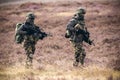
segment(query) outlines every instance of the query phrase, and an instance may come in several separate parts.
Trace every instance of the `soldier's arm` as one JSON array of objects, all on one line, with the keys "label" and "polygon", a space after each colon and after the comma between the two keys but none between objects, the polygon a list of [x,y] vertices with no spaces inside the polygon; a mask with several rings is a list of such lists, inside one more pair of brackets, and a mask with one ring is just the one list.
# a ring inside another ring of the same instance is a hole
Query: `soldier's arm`
[{"label": "soldier's arm", "polygon": [[78,22],[74,19],[72,19],[72,21],[71,19],[67,25],[67,30],[71,30],[70,31],[74,30],[74,27],[77,23]]},{"label": "soldier's arm", "polygon": [[17,34],[27,34],[27,32],[24,25],[21,25],[21,26],[18,31]]},{"label": "soldier's arm", "polygon": [[67,25],[65,36],[66,38],[70,38],[71,34],[72,36],[72,31],[74,31],[74,27],[77,23],[78,22],[74,19],[72,19],[72,21],[71,19]]},{"label": "soldier's arm", "polygon": [[91,45],[92,41],[91,43],[91,40],[84,35],[84,41],[89,44]]},{"label": "soldier's arm", "polygon": [[39,28],[41,27],[35,26],[36,30],[37,35],[38,34],[42,34],[42,29]]},{"label": "soldier's arm", "polygon": [[94,42],[93,41],[95,40],[91,40],[86,36],[84,34],[84,41],[90,45],[94,45],[95,46]]},{"label": "soldier's arm", "polygon": [[39,39],[43,39],[43,38],[47,37],[48,34],[43,31],[37,26],[36,27],[37,33],[39,37]]}]

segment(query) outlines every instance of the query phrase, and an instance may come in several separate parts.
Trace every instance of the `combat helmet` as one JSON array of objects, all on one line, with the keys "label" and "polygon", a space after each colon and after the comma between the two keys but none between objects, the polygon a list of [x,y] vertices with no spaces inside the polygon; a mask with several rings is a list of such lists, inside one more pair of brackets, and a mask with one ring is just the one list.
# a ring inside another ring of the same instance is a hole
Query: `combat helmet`
[{"label": "combat helmet", "polygon": [[79,8],[77,11],[78,14],[86,14],[86,10],[83,8]]},{"label": "combat helmet", "polygon": [[31,13],[28,13],[26,17],[32,19],[36,18],[35,17],[34,13],[30,12]]}]

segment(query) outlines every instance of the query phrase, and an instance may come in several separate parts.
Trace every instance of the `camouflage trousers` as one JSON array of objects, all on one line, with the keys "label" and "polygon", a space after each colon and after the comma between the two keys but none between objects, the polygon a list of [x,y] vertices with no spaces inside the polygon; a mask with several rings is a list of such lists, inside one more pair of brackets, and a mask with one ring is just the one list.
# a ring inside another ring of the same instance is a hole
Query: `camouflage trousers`
[{"label": "camouflage trousers", "polygon": [[25,52],[27,56],[26,63],[26,65],[32,65],[33,55],[35,51],[35,43],[31,42],[25,42],[24,45]]},{"label": "camouflage trousers", "polygon": [[82,43],[80,43],[72,42],[74,48],[75,54],[75,58],[74,56],[75,60],[76,61],[72,64],[76,66],[77,66],[79,62],[83,65],[84,64],[84,60],[86,55],[85,50],[84,51]]}]

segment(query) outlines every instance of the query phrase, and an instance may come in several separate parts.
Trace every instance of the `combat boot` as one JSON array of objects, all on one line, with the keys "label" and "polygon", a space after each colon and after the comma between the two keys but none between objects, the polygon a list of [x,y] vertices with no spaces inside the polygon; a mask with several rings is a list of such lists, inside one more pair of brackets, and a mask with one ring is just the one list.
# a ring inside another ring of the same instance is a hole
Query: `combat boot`
[{"label": "combat boot", "polygon": [[80,62],[74,61],[73,64],[73,66],[77,67],[79,63]]},{"label": "combat boot", "polygon": [[30,60],[26,60],[26,66],[24,66],[28,69],[32,68],[33,65],[32,64]]},{"label": "combat boot", "polygon": [[33,54],[30,54],[27,56],[26,65],[27,68],[32,67]]}]

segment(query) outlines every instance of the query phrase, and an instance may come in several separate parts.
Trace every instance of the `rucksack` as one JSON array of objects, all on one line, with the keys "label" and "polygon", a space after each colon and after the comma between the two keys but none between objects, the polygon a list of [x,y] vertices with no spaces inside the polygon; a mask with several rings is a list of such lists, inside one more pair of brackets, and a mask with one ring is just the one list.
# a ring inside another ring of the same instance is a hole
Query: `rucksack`
[{"label": "rucksack", "polygon": [[20,28],[22,24],[23,26],[23,23],[18,23],[16,24],[15,33],[15,41],[17,44],[21,44],[24,40],[24,35],[20,34],[17,34],[17,33]]}]

